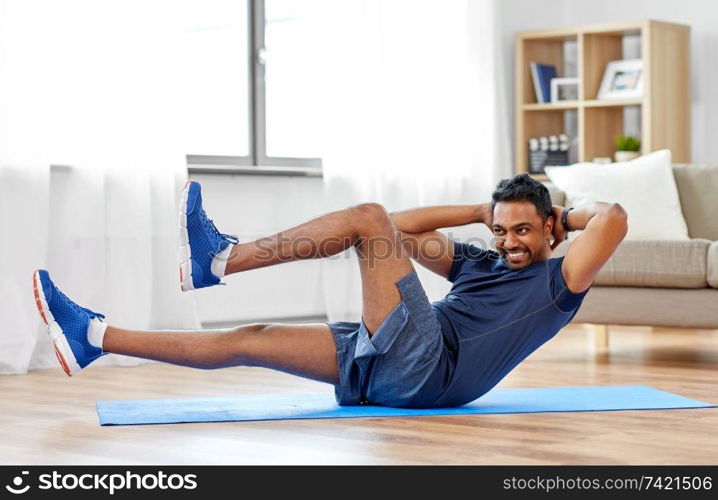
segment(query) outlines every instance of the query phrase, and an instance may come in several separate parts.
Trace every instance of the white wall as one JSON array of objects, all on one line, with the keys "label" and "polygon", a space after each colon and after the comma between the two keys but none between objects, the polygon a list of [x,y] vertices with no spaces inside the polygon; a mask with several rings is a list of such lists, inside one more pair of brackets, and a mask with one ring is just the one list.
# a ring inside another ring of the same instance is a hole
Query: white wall
[{"label": "white wall", "polygon": [[515,34],[519,31],[548,28],[558,26],[562,26],[566,24],[562,17],[564,12],[563,4],[565,0],[504,0],[498,2],[501,10],[500,15],[502,30],[502,38],[504,46],[504,55],[506,76],[505,80],[510,87],[508,97],[508,107],[506,111],[508,115],[509,132],[511,137],[511,156],[513,165],[515,152],[514,142],[515,138],[515,81],[514,77],[515,55]]},{"label": "white wall", "polygon": [[[715,138],[718,127],[718,48],[718,2],[712,0],[502,0],[502,8],[505,49],[508,62],[514,60],[514,35],[517,31],[587,24],[592,24],[650,19],[691,25],[692,133],[692,157],[694,163],[718,162],[718,142]],[[508,81],[513,82],[514,67],[510,65],[507,69]],[[513,100],[509,111],[512,134],[514,123]]]}]

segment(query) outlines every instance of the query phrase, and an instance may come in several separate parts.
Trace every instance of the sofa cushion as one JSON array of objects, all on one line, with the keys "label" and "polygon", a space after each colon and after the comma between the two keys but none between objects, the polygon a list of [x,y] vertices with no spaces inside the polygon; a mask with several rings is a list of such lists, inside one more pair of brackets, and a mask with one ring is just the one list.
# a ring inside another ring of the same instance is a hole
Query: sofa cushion
[{"label": "sofa cushion", "polygon": [[713,241],[710,246],[708,251],[707,264],[707,281],[709,285],[713,288],[718,288],[718,241]]},{"label": "sofa cushion", "polygon": [[718,166],[677,165],[672,168],[677,186],[682,210],[688,227],[689,235],[693,238],[706,238],[714,241],[718,239]]},{"label": "sofa cushion", "polygon": [[[594,285],[607,286],[624,286],[678,288],[705,288],[707,284],[708,265],[707,260],[708,249],[711,243],[708,239],[693,239],[686,241],[636,241],[624,240],[616,250],[614,254],[603,267],[594,280]],[[560,244],[552,256],[558,257],[567,253],[571,241]]]},{"label": "sofa cushion", "polygon": [[581,163],[563,167],[546,167],[545,172],[556,187],[565,192],[567,206],[575,207],[595,201],[620,203],[628,214],[628,232],[625,240],[690,240],[688,228],[681,209],[680,200],[674,176],[672,170],[670,150],[661,150],[643,156],[628,162],[605,164]]}]

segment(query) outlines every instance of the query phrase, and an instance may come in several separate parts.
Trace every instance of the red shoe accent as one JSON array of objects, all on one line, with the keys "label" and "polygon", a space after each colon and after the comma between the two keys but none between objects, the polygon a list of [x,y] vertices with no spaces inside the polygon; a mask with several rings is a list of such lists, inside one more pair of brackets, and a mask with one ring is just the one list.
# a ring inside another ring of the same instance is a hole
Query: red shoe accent
[{"label": "red shoe accent", "polygon": [[56,356],[60,363],[64,371],[67,375],[71,377],[72,375],[70,370],[61,352],[58,348],[57,344],[53,341]]},{"label": "red shoe accent", "polygon": [[33,274],[33,290],[35,298],[35,302],[42,319],[47,326],[48,322],[42,307],[42,303],[40,299],[37,281],[37,269]]}]

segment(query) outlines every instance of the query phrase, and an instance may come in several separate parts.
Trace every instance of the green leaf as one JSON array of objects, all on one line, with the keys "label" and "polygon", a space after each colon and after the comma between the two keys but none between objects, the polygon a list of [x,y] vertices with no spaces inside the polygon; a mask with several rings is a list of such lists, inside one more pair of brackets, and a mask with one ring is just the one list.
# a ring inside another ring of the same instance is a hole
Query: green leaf
[{"label": "green leaf", "polygon": [[641,147],[641,140],[633,136],[629,136],[617,135],[615,138],[615,145],[617,151],[632,151],[639,152]]}]

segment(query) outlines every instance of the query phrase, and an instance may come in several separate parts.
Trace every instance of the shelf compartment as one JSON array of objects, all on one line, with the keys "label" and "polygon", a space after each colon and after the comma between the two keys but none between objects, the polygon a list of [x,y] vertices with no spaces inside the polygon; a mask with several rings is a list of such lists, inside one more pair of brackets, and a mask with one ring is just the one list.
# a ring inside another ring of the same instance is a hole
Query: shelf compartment
[{"label": "shelf compartment", "polygon": [[576,40],[576,36],[572,37],[562,37],[530,40],[518,38],[518,46],[522,54],[518,59],[517,76],[522,81],[521,86],[523,90],[520,99],[522,104],[537,104],[533,81],[530,66],[531,61],[536,63],[554,65],[558,75],[564,75],[564,43],[569,40]]},{"label": "shelf compartment", "polygon": [[581,161],[591,161],[596,157],[613,157],[615,150],[615,136],[624,134],[624,107],[615,106],[613,107],[591,107],[583,109],[583,118],[584,136],[588,139],[582,142],[580,157]]},{"label": "shelf compartment", "polygon": [[[522,172],[529,172],[529,146],[528,139],[554,135],[560,135],[566,133],[571,137],[575,132],[567,129],[567,125],[576,121],[577,113],[576,109],[553,109],[542,109],[524,113],[519,123],[521,136],[527,139],[517,148],[517,164],[523,166],[517,171]],[[536,174],[531,174],[536,178]]]},{"label": "shelf compartment", "polygon": [[612,61],[623,59],[623,33],[619,33],[599,34],[600,33],[584,34],[582,38],[583,62],[581,79],[583,83],[581,99],[586,100],[593,100],[597,97],[600,86],[607,64]]}]

